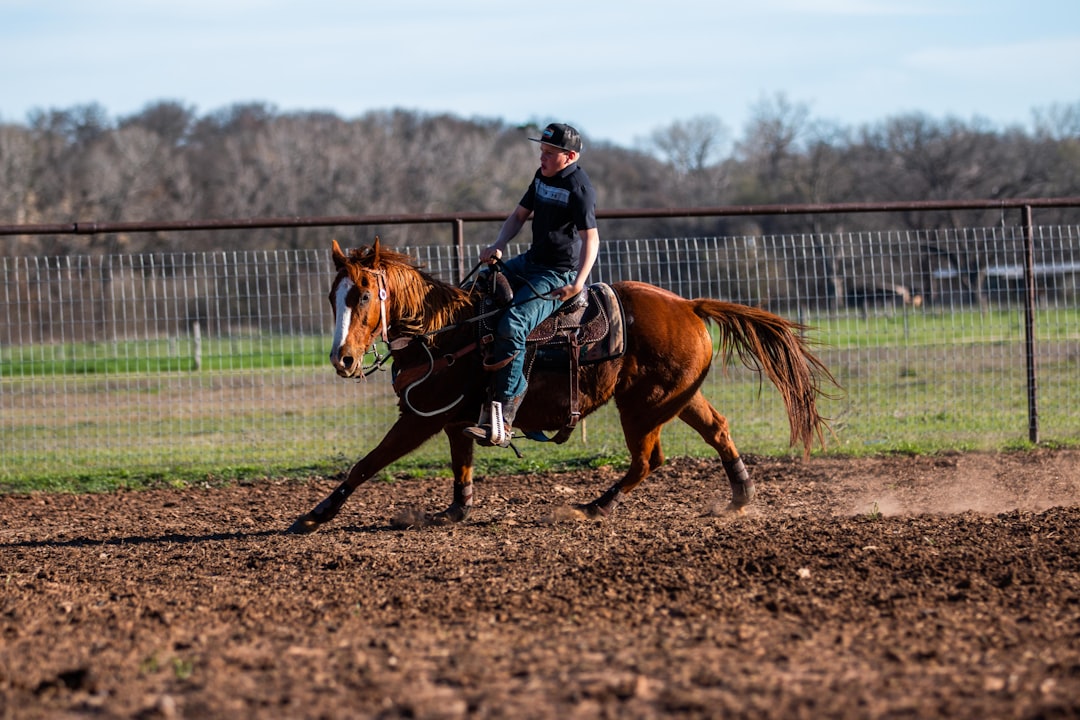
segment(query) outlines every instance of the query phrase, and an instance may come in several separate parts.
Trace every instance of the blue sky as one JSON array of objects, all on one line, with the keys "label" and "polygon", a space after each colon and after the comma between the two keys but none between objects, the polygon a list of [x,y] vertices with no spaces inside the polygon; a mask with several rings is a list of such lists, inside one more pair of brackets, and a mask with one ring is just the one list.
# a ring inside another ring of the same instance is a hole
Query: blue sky
[{"label": "blue sky", "polygon": [[1029,124],[1033,109],[1080,102],[1080,0],[1069,0],[666,0],[560,3],[526,3],[489,0],[305,0],[299,3],[282,0],[0,0],[0,122],[24,122],[29,112],[97,102],[115,117],[131,114],[158,100],[180,101],[202,115],[239,102],[262,101],[284,110],[327,110],[349,118],[374,110],[397,108],[519,123],[557,119],[577,125],[586,138],[630,147],[656,129],[700,116],[717,116],[738,137],[755,106],[778,95],[808,106],[812,117],[855,126],[910,112],[969,120],[979,116],[997,125]]}]

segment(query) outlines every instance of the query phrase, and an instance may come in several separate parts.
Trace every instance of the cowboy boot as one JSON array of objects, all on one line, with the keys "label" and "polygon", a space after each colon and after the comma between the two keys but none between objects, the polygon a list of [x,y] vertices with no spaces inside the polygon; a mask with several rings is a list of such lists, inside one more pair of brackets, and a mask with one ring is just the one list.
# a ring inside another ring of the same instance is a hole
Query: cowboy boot
[{"label": "cowboy boot", "polygon": [[488,440],[491,433],[491,407],[493,403],[482,404],[479,418],[476,424],[463,429],[463,434],[472,438],[481,444],[490,444]]},{"label": "cowboy boot", "polygon": [[[471,437],[481,445],[488,446],[495,444],[505,447],[509,444],[509,433],[504,433],[502,429],[502,403],[493,400],[490,404],[482,405],[479,421],[474,425],[464,428],[463,433],[467,436]],[[514,352],[507,357],[493,362],[488,357],[482,361],[482,368],[489,373],[495,373],[504,368],[511,362],[518,353]],[[488,397],[493,397],[495,390],[494,379],[488,391]],[[505,439],[505,443],[493,443],[496,438],[501,440]],[[498,422],[492,422],[498,412]]]}]

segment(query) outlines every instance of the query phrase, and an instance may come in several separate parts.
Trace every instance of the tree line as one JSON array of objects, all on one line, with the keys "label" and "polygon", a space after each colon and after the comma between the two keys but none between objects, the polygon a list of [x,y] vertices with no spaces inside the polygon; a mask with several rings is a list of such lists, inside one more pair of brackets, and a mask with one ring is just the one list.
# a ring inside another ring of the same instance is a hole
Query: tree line
[{"label": "tree line", "polygon": [[[327,112],[280,112],[265,103],[238,104],[202,115],[179,101],[158,101],[131,115],[115,118],[97,104],[32,112],[25,123],[0,123],[0,224],[48,223],[463,212],[510,212],[537,166],[536,146],[524,140],[538,130],[494,120],[395,109],[374,111],[350,120]],[[627,208],[1080,196],[1080,102],[1033,110],[1031,127],[997,127],[982,119],[935,118],[922,113],[905,114],[854,127],[814,117],[807,106],[778,96],[761,101],[738,138],[719,116],[700,116],[658,128],[631,149],[588,139],[582,160],[596,187],[601,208]],[[601,236],[622,238],[691,235],[741,235],[884,229],[932,229],[1001,224],[1001,213],[965,211],[906,214],[602,221]],[[287,228],[256,231],[210,231],[67,236],[19,236],[0,239],[0,255],[52,255],[326,247],[331,231],[325,228]],[[442,226],[396,226],[385,228],[347,228],[333,233],[344,240],[366,241],[377,232],[394,245],[447,243],[450,235]],[[1057,222],[1071,211],[1041,210],[1040,222]],[[496,226],[474,232],[495,234]]]}]

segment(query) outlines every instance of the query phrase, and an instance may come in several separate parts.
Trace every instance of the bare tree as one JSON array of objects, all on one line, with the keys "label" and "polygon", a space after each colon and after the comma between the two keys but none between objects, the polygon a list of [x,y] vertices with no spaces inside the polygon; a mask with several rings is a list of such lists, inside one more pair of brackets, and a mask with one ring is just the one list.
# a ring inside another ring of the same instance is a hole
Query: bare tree
[{"label": "bare tree", "polygon": [[646,145],[647,149],[654,149],[671,164],[677,173],[688,175],[701,172],[720,162],[729,150],[730,130],[719,117],[711,115],[702,115],[683,121],[677,121],[666,127],[658,128],[652,132]]},{"label": "bare tree", "polygon": [[[0,214],[9,222],[253,217],[261,215],[327,215],[478,211],[510,211],[536,168],[535,146],[525,141],[536,128],[509,126],[498,120],[469,119],[397,109],[374,111],[350,120],[325,112],[283,114],[265,103],[236,104],[200,117],[182,102],[160,101],[114,123],[98,104],[31,113],[27,125],[0,124]],[[984,120],[937,119],[921,114],[902,115],[854,130],[813,117],[808,106],[780,95],[760,100],[737,143],[719,117],[704,115],[657,128],[638,150],[590,141],[583,159],[597,188],[601,208],[825,202],[1080,194],[1080,104],[1052,106],[1035,112],[1034,134],[1017,127],[998,130]],[[32,251],[48,255],[84,252],[323,246],[328,232],[322,229],[289,229],[261,233],[215,232],[118,237],[62,236],[34,240]],[[907,217],[855,216],[851,217],[793,216],[763,219],[750,229],[742,219],[674,219],[604,223],[613,235],[734,234],[823,231],[825,222],[851,230],[927,226],[927,214]],[[343,231],[343,242],[384,231],[398,244],[446,242],[446,228],[397,226]],[[991,214],[939,214],[929,218],[935,228],[1002,221]]]}]

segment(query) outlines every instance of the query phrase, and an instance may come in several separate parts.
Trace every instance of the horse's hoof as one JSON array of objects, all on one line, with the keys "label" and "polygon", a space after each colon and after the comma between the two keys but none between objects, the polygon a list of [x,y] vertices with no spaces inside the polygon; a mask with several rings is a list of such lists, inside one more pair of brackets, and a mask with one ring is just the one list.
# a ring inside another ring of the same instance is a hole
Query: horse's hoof
[{"label": "horse's hoof", "polygon": [[430,526],[443,527],[459,523],[462,518],[448,510],[440,512],[425,516],[425,524]]},{"label": "horse's hoof", "polygon": [[549,524],[577,523],[589,520],[589,515],[582,509],[586,506],[576,505],[572,506],[568,505],[559,505],[554,507],[550,513],[544,516],[542,522]]},{"label": "horse's hoof", "polygon": [[747,516],[747,510],[745,505],[737,505],[736,503],[732,502],[725,507],[723,511],[724,514],[740,516]]},{"label": "horse's hoof", "polygon": [[322,523],[317,520],[310,512],[299,517],[286,531],[289,534],[309,534],[317,530]]},{"label": "horse's hoof", "polygon": [[740,508],[750,504],[756,495],[756,487],[752,480],[738,483],[734,482],[731,483],[732,497],[731,508]]},{"label": "horse's hoof", "polygon": [[469,516],[469,508],[458,505],[452,505],[445,510],[428,517],[428,524],[436,526],[446,526],[463,522]]},{"label": "horse's hoof", "polygon": [[606,516],[594,502],[587,504],[575,504],[571,509],[574,515],[575,519],[585,521],[591,521],[598,522],[604,520]]}]

